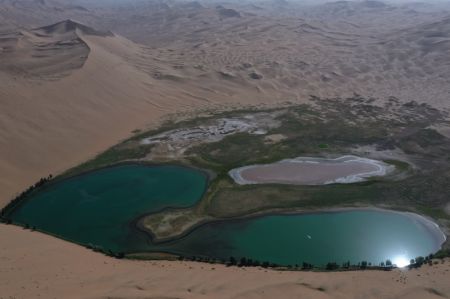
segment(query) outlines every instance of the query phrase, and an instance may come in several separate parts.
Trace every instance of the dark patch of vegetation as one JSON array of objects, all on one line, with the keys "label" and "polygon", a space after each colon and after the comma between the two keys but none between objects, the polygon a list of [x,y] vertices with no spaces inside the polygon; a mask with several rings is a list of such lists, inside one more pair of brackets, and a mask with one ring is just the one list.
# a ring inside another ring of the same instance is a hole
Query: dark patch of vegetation
[{"label": "dark patch of vegetation", "polygon": [[[295,208],[312,209],[341,206],[351,206],[355,204],[386,205],[402,210],[406,208],[437,218],[449,219],[443,208],[448,201],[446,194],[450,194],[450,164],[447,158],[450,147],[450,140],[428,127],[434,123],[444,121],[446,114],[428,105],[413,102],[402,104],[394,97],[383,106],[376,106],[372,104],[373,99],[366,99],[356,95],[346,99],[322,99],[312,96],[311,101],[317,106],[305,105],[291,107],[288,112],[280,116],[281,126],[272,130],[268,134],[283,134],[286,139],[274,144],[264,144],[262,136],[247,134],[239,134],[227,137],[218,142],[200,145],[189,150],[194,164],[213,169],[219,173],[216,180],[222,181],[218,190],[211,195],[201,207],[205,212],[215,217],[232,217],[279,208],[290,209]],[[421,169],[412,169],[410,164],[396,160],[385,161],[395,166],[397,170],[409,174],[402,179],[394,180],[375,178],[363,183],[346,185],[308,186],[270,185],[237,186],[231,183],[226,173],[233,168],[250,164],[270,163],[281,159],[305,155],[339,154],[346,153],[355,146],[374,146],[381,150],[401,148]]]},{"label": "dark patch of vegetation", "polygon": [[340,265],[335,262],[328,262],[323,266],[319,266],[304,262],[300,266],[299,264],[291,265],[280,265],[280,264],[268,261],[260,261],[246,257],[237,258],[232,256],[226,261],[213,258],[206,256],[179,256],[178,260],[199,262],[224,264],[228,267],[253,267],[270,268],[280,270],[310,271],[338,271],[370,270],[391,270],[395,268],[389,260],[382,262],[378,265],[373,265],[365,261],[360,262],[356,264],[351,264],[350,262],[346,262]]},{"label": "dark patch of vegetation", "polygon": [[447,249],[442,249],[437,252],[432,256],[437,259],[442,259],[448,257],[450,257],[450,249],[446,248]]},{"label": "dark patch of vegetation", "polygon": [[431,254],[427,256],[426,257],[420,256],[410,260],[410,264],[407,266],[411,269],[412,268],[420,268],[422,265],[427,264],[431,266],[433,258],[440,259],[438,258],[443,258],[443,256],[438,254]]},{"label": "dark patch of vegetation", "polygon": [[[37,189],[42,187],[47,184],[51,179],[52,181],[53,175],[51,174],[47,177],[41,178],[39,181],[29,187],[24,191],[22,192],[13,199],[4,207],[0,210],[0,220],[5,223],[11,225],[12,221],[9,216],[14,209],[21,205],[24,200],[33,192]],[[27,225],[26,223],[25,228],[29,228],[28,223]]]},{"label": "dark patch of vegetation", "polygon": [[122,259],[125,258],[125,253],[120,251],[116,252],[113,251],[109,249],[105,249],[99,246],[89,244],[85,246],[85,247],[92,250],[92,251],[102,253],[106,255],[106,256],[113,257],[118,259]]},{"label": "dark patch of vegetation", "polygon": [[328,262],[326,265],[325,269],[329,271],[334,271],[338,269],[339,267],[339,265],[335,262]]}]

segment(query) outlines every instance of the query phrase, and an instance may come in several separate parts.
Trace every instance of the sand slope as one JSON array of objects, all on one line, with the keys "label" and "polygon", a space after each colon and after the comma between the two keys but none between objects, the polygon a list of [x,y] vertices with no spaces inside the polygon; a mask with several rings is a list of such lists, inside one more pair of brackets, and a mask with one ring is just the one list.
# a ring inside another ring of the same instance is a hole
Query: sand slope
[{"label": "sand slope", "polygon": [[[209,108],[232,103],[251,103],[272,102],[277,99],[267,96],[253,97],[235,83],[226,84],[214,83],[214,79],[201,80],[201,72],[193,68],[180,71],[170,63],[156,59],[150,50],[119,36],[111,34],[98,34],[96,30],[70,20],[48,27],[22,33],[23,37],[19,38],[20,46],[11,46],[12,50],[7,53],[0,53],[0,58],[12,63],[11,67],[4,63],[0,72],[0,79],[3,85],[0,91],[0,174],[0,203],[5,204],[13,195],[48,173],[58,173],[87,159],[130,135],[131,131],[159,121],[162,116],[181,111],[188,111],[197,108]],[[52,44],[76,40],[76,45],[53,46],[49,57],[36,57],[33,53],[36,44],[42,43],[41,39],[50,40]],[[74,65],[71,57],[80,61]],[[22,68],[23,72],[17,72],[18,66]],[[46,77],[46,72],[53,77]]]},{"label": "sand slope", "polygon": [[[32,182],[46,173],[60,171],[84,160],[95,153],[112,144],[138,126],[149,122],[163,113],[157,107],[150,95],[150,89],[145,84],[146,75],[127,65],[120,56],[112,53],[113,47],[108,44],[121,43],[120,39],[113,36],[98,36],[86,34],[76,26],[65,24],[47,33],[53,37],[63,35],[72,35],[84,45],[83,54],[85,58],[83,65],[57,81],[44,79],[34,80],[23,77],[13,76],[8,72],[0,72],[0,80],[5,83],[0,92],[0,101],[2,108],[0,115],[1,128],[6,128],[0,131],[0,172],[8,176],[2,175],[1,190],[1,202],[5,203],[9,196]],[[47,67],[65,73],[70,70],[64,58],[61,64],[53,63],[56,56],[52,55],[49,60],[33,57],[35,64],[48,62]],[[54,49],[55,52],[64,52],[65,56],[79,56],[79,46],[68,49]],[[104,44],[95,41],[104,40]],[[85,48],[89,48],[88,57]]]},{"label": "sand slope", "polygon": [[[29,31],[23,31],[7,33],[0,35],[0,70],[12,76],[20,76],[30,79],[38,79],[55,80],[83,66],[90,52],[89,48],[85,42],[76,34],[76,30],[87,31],[81,25],[69,20],[48,26]],[[101,34],[92,31],[91,34]]]}]

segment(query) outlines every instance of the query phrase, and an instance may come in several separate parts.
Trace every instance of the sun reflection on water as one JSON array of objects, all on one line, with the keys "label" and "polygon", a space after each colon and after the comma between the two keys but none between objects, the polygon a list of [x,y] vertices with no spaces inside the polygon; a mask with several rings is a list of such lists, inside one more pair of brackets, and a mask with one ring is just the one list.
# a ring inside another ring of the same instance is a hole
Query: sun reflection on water
[{"label": "sun reflection on water", "polygon": [[394,258],[393,257],[392,264],[398,266],[396,267],[402,268],[407,266],[411,263],[410,262],[407,257],[403,255],[399,255]]}]

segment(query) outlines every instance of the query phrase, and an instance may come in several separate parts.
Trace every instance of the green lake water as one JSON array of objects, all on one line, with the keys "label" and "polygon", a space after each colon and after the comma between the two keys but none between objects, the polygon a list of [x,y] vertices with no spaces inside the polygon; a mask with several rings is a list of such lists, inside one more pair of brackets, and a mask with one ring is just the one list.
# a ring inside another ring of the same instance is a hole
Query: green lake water
[{"label": "green lake water", "polygon": [[185,238],[167,246],[167,251],[175,251],[190,256],[197,256],[202,255],[226,259],[231,256],[238,258],[243,257],[285,265],[292,265],[307,262],[316,265],[324,265],[328,262],[335,262],[342,263],[348,261],[355,264],[362,261],[367,261],[377,265],[381,262],[389,259],[395,263],[401,264],[418,256],[424,256],[437,251],[444,240],[444,236],[435,224],[414,214],[399,213],[381,210],[354,210],[352,211],[306,214],[269,216],[239,221],[211,224],[198,228]]},{"label": "green lake water", "polygon": [[169,207],[188,207],[200,200],[207,186],[207,177],[203,172],[189,168],[174,166],[123,165],[103,169],[51,184],[36,192],[10,215],[14,222],[34,226],[38,229],[84,245],[93,245],[117,252],[166,251],[187,256],[205,256],[223,259],[244,257],[281,264],[300,264],[305,261],[317,265],[323,265],[330,261],[358,263],[363,260],[376,264],[387,259],[400,262],[437,251],[444,239],[443,234],[435,224],[417,215],[379,210],[356,210],[342,212],[267,216],[243,220],[210,223],[196,229],[182,239],[162,244],[153,244],[148,236],[135,228],[134,222],[139,216]]},{"label": "green lake water", "polygon": [[13,213],[12,218],[15,222],[34,226],[38,229],[84,244],[90,244],[114,251],[133,251],[147,241],[143,233],[136,232],[131,222],[139,216],[146,213],[158,211],[166,207],[187,207],[196,203],[201,197],[207,186],[207,179],[204,173],[190,168],[175,166],[149,166],[137,165],[125,165],[102,169],[53,184],[34,194],[29,200]]}]

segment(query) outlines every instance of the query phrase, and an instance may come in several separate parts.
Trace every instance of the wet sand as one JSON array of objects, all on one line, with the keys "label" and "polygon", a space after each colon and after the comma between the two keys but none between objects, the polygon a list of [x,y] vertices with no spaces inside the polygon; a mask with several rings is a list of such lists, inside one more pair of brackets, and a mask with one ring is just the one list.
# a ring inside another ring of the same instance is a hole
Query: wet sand
[{"label": "wet sand", "polygon": [[255,184],[274,183],[285,184],[308,185],[318,185],[336,183],[351,183],[363,181],[369,177],[378,176],[384,176],[393,170],[394,167],[380,161],[348,155],[333,159],[301,157],[293,159],[288,159],[269,164],[247,166],[230,170],[229,175],[239,184]]}]

